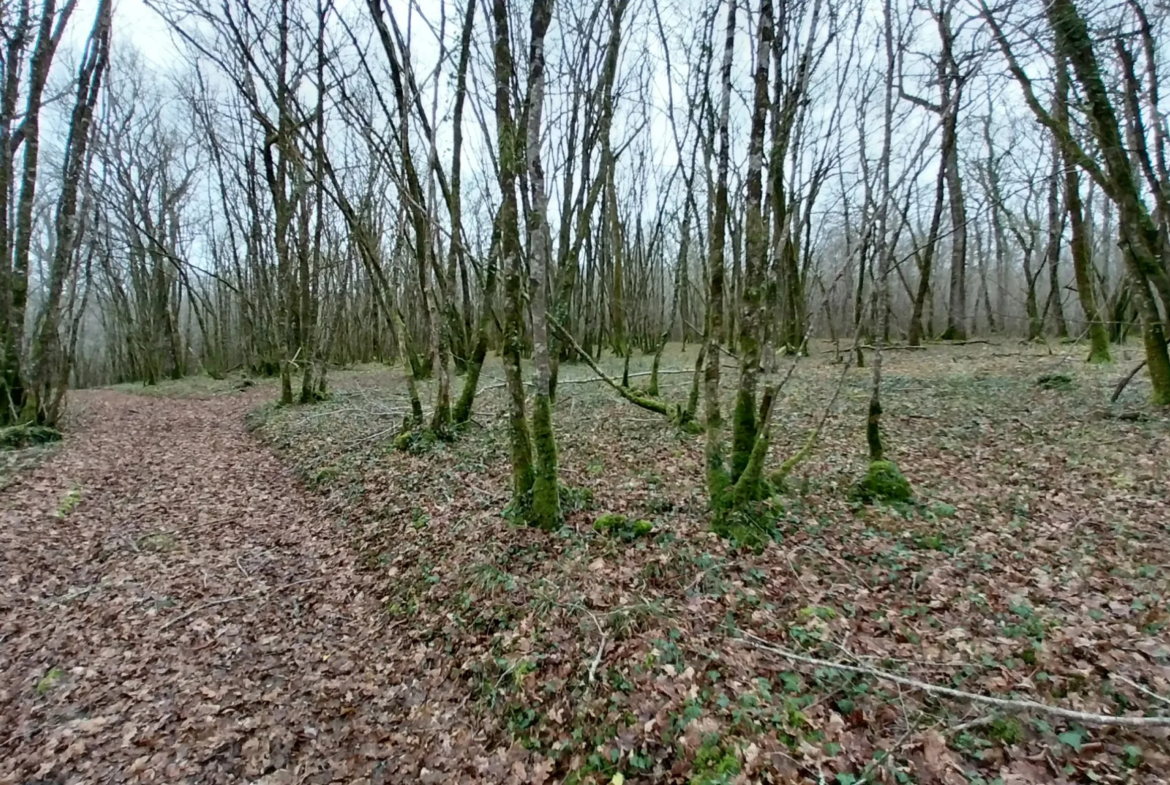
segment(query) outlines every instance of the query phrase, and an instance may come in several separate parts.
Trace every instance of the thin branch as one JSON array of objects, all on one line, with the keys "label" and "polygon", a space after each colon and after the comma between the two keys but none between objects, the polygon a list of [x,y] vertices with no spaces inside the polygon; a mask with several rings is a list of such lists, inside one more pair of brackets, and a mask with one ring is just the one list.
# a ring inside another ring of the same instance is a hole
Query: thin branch
[{"label": "thin branch", "polygon": [[866,666],[845,664],[802,655],[770,644],[763,639],[746,632],[746,638],[737,640],[745,644],[776,655],[790,661],[870,676],[881,680],[933,694],[995,706],[1006,711],[1017,712],[1036,712],[1092,725],[1139,728],[1170,727],[1170,717],[1162,716],[1144,717],[1109,715],[1078,711],[1027,700],[1003,698],[983,695],[931,684]]}]

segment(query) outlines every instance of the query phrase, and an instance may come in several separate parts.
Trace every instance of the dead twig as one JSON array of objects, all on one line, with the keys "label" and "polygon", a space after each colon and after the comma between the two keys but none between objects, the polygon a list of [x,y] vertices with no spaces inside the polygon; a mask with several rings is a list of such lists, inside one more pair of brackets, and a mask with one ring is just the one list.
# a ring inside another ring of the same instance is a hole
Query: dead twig
[{"label": "dead twig", "polygon": [[1156,700],[1170,705],[1170,699],[1155,692],[1119,674],[1112,673],[1109,678],[1118,680],[1136,689],[1146,695]]},{"label": "dead twig", "polygon": [[1115,403],[1132,380],[1146,365],[1147,361],[1143,360],[1122,379],[1118,382],[1110,399],[1110,403]]},{"label": "dead twig", "polygon": [[591,685],[594,681],[597,668],[598,668],[604,652],[607,641],[607,637],[603,633],[598,650],[592,662],[588,676],[588,680]]},{"label": "dead twig", "polygon": [[1170,716],[1140,717],[1109,715],[1078,711],[1027,700],[1009,699],[983,695],[931,684],[866,666],[846,664],[807,656],[772,645],[761,638],[746,632],[746,637],[737,640],[790,661],[870,676],[881,680],[933,694],[995,706],[1010,712],[1036,712],[1092,725],[1139,728],[1170,727]]}]

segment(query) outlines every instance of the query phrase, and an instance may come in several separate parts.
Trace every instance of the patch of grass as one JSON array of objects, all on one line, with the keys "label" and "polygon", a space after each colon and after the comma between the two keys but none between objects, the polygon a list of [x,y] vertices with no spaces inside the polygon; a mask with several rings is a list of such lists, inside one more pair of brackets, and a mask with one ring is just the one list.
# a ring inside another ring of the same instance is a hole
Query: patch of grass
[{"label": "patch of grass", "polygon": [[81,502],[81,490],[80,486],[73,484],[65,495],[58,504],[55,514],[57,518],[62,519],[66,518],[76,507]]},{"label": "patch of grass", "polygon": [[176,380],[167,379],[150,386],[140,382],[129,382],[115,385],[111,388],[121,392],[150,397],[183,398],[205,398],[236,394],[254,385],[254,380],[240,372],[230,374],[217,374],[218,378],[208,374],[186,376]]},{"label": "patch of grass", "polygon": [[41,696],[47,695],[64,677],[64,673],[60,668],[54,667],[38,680],[35,686],[36,693]]},{"label": "patch of grass", "polygon": [[279,410],[276,402],[270,401],[249,411],[245,416],[245,428],[250,432],[258,431],[269,423],[275,413]]},{"label": "patch of grass", "polygon": [[989,738],[1006,746],[1010,746],[1019,743],[1023,738],[1023,727],[1016,719],[1009,717],[1002,717],[994,720],[988,731]]},{"label": "patch of grass", "polygon": [[562,513],[566,515],[582,511],[593,509],[594,499],[592,490],[586,487],[573,487],[562,484],[559,489]]},{"label": "patch of grass", "polygon": [[334,465],[330,465],[321,468],[312,476],[307,484],[311,489],[324,487],[338,478],[341,474],[340,468]]}]

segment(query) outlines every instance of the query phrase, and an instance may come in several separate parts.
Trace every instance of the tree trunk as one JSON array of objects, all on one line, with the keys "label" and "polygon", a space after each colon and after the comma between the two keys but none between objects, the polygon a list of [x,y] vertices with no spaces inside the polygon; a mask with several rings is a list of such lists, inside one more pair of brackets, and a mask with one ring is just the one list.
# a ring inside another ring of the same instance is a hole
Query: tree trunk
[{"label": "tree trunk", "polygon": [[518,128],[513,122],[510,104],[511,84],[514,72],[509,44],[508,11],[506,0],[493,0],[493,16],[495,24],[494,55],[496,125],[498,141],[498,176],[502,199],[499,216],[501,257],[504,271],[504,327],[502,355],[508,393],[513,485],[512,509],[524,518],[535,479],[531,441],[525,409],[525,395],[521,371],[521,354],[523,334],[522,269],[523,264],[516,191],[517,179],[522,163],[522,146]]},{"label": "tree trunk", "polygon": [[709,257],[709,286],[707,308],[707,331],[706,366],[704,374],[705,442],[706,475],[709,498],[713,507],[719,506],[729,485],[729,475],[724,467],[722,437],[722,418],[719,397],[721,353],[720,345],[723,327],[725,265],[724,260],[728,204],[728,174],[730,154],[729,120],[731,91],[731,71],[733,58],[737,0],[729,0],[724,54],[720,72],[721,94],[718,120],[719,148],[715,189],[714,210],[711,223]]},{"label": "tree trunk", "polygon": [[551,375],[547,319],[547,278],[551,241],[550,232],[546,221],[547,203],[541,154],[541,126],[545,87],[545,67],[544,44],[552,13],[552,0],[535,0],[531,14],[531,42],[530,46],[526,145],[529,186],[532,192],[529,222],[532,283],[532,329],[536,386],[533,404],[532,434],[535,457],[531,507],[529,511],[528,523],[550,531],[561,525],[562,517],[560,506],[556,440],[553,428],[550,385]]},{"label": "tree trunk", "polygon": [[[1080,191],[1080,177],[1075,163],[1066,150],[1059,149],[1064,173],[1065,206],[1071,230],[1070,247],[1079,301],[1085,316],[1090,343],[1090,351],[1087,361],[1091,363],[1108,363],[1112,361],[1109,348],[1109,336],[1101,319],[1097,301],[1094,280],[1091,244],[1086,229]],[[1069,79],[1067,62],[1058,55],[1056,69],[1056,88],[1054,116],[1058,122],[1068,123],[1068,97]]]}]

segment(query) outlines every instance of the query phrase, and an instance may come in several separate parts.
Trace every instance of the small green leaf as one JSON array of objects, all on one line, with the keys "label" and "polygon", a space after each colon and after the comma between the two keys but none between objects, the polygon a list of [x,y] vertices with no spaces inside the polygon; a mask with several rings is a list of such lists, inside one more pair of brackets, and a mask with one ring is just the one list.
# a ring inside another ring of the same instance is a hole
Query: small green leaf
[{"label": "small green leaf", "polygon": [[1084,733],[1083,731],[1067,731],[1058,735],[1058,740],[1070,747],[1074,750],[1079,752],[1081,750]]}]

